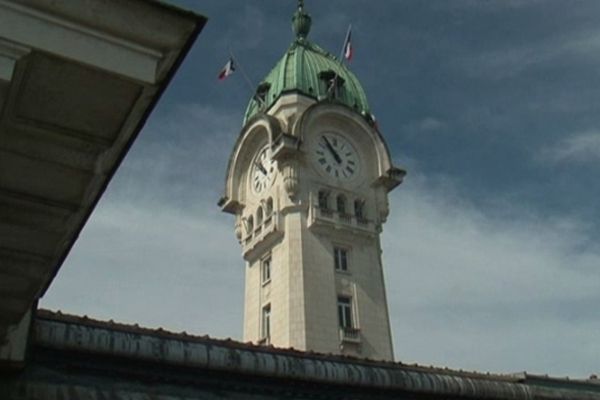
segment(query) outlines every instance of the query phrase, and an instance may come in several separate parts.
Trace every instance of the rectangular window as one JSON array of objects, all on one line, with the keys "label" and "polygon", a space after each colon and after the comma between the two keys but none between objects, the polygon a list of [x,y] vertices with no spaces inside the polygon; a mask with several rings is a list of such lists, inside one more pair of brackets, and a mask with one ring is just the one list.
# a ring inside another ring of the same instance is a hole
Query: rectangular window
[{"label": "rectangular window", "polygon": [[357,219],[357,220],[362,221],[366,218],[365,213],[365,202],[362,200],[355,200],[354,205],[355,211],[355,215]]},{"label": "rectangular window", "polygon": [[327,191],[322,190],[318,192],[318,206],[320,209],[327,210],[329,209],[329,202],[328,198],[329,194]]},{"label": "rectangular window", "polygon": [[270,256],[262,260],[261,267],[261,280],[262,284],[264,284],[268,283],[271,279],[271,268],[272,260]]},{"label": "rectangular window", "polygon": [[269,303],[268,305],[264,306],[262,310],[262,320],[261,333],[261,337],[265,342],[267,345],[270,341],[270,325],[271,311],[271,307]]},{"label": "rectangular window", "polygon": [[339,327],[343,329],[353,328],[352,307],[351,298],[347,297],[340,296],[338,298],[337,305],[338,311]]},{"label": "rectangular window", "polygon": [[347,271],[348,269],[348,250],[340,247],[334,247],[334,262],[335,270],[338,271]]}]

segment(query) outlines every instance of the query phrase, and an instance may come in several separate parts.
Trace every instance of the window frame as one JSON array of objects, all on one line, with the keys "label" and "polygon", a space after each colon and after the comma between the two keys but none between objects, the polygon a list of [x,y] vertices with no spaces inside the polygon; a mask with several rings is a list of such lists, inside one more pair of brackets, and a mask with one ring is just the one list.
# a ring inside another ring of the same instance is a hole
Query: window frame
[{"label": "window frame", "polygon": [[354,214],[358,221],[359,220],[366,220],[366,215],[365,211],[366,205],[366,201],[362,199],[355,199],[354,204]]},{"label": "window frame", "polygon": [[266,344],[270,344],[271,332],[271,315],[272,317],[271,303],[268,303],[262,307],[261,314],[261,320],[260,333],[261,341]]},{"label": "window frame", "polygon": [[330,210],[330,193],[327,189],[322,189],[318,191],[317,198],[317,204],[319,209],[324,210]]},{"label": "window frame", "polygon": [[254,96],[254,100],[259,104],[259,107],[264,107],[268,99],[268,95],[271,87],[271,84],[267,82],[262,82],[258,86]]},{"label": "window frame", "polygon": [[[270,254],[261,259],[260,262],[260,267],[261,283],[263,286],[271,282],[272,276],[272,255]],[[269,273],[265,274],[265,271]],[[269,276],[264,276],[267,275]]]},{"label": "window frame", "polygon": [[341,329],[356,329],[353,300],[351,296],[342,295],[338,295],[337,298],[338,327]]},{"label": "window frame", "polygon": [[332,69],[320,71],[317,76],[320,82],[320,85],[326,94],[326,97],[333,99],[338,99],[343,97],[345,88],[345,79]]},{"label": "window frame", "polygon": [[264,217],[264,213],[263,208],[260,204],[257,208],[256,213],[255,222],[256,220],[256,228],[260,227],[262,225]]},{"label": "window frame", "polygon": [[336,198],[336,211],[341,215],[346,215],[348,211],[348,208],[346,196],[342,194],[338,194]]},{"label": "window frame", "polygon": [[333,249],[334,270],[337,272],[348,273],[349,271],[349,258],[350,250],[348,247],[334,244]]},{"label": "window frame", "polygon": [[247,235],[250,236],[254,233],[254,216],[252,215],[250,215],[246,218],[245,218],[244,222]]}]

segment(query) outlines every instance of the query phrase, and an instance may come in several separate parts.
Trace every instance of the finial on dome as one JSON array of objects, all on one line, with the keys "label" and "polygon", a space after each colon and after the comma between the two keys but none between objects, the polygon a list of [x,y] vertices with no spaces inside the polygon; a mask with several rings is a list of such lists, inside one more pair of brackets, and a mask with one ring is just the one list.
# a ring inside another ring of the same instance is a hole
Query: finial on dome
[{"label": "finial on dome", "polygon": [[294,14],[292,18],[292,26],[297,38],[302,39],[306,38],[310,30],[311,26],[311,19],[310,15],[304,12],[304,0],[298,0],[298,9]]}]

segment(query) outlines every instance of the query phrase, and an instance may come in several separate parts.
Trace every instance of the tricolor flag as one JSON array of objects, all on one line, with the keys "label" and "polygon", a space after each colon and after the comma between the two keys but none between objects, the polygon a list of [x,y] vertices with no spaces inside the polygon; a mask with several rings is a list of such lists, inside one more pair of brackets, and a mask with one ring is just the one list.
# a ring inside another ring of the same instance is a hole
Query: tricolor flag
[{"label": "tricolor flag", "polygon": [[343,55],[345,59],[349,61],[352,59],[353,55],[353,50],[351,40],[351,26],[350,26],[347,33],[344,44],[343,49]]},{"label": "tricolor flag", "polygon": [[225,79],[232,74],[235,70],[234,61],[232,57],[231,57],[223,68],[220,72],[218,76],[219,81],[220,80],[224,80]]}]

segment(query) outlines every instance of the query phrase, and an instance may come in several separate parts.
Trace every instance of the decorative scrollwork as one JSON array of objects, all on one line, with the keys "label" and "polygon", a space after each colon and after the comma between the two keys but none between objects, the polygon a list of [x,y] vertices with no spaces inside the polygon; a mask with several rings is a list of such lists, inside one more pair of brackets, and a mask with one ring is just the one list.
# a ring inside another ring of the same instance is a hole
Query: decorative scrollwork
[{"label": "decorative scrollwork", "polygon": [[283,170],[283,177],[284,187],[290,199],[295,199],[298,193],[299,189],[299,181],[297,169],[294,162],[289,162],[284,165]]}]

